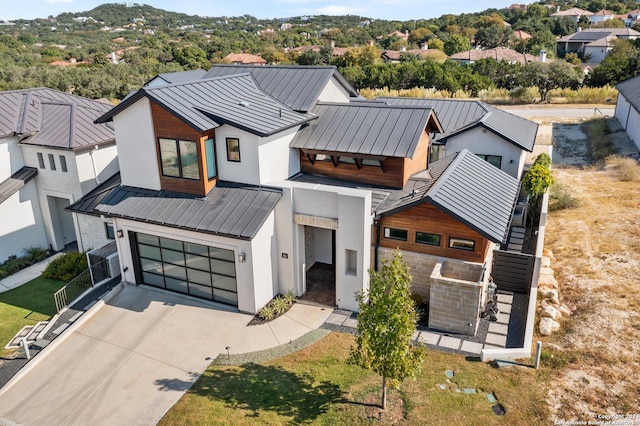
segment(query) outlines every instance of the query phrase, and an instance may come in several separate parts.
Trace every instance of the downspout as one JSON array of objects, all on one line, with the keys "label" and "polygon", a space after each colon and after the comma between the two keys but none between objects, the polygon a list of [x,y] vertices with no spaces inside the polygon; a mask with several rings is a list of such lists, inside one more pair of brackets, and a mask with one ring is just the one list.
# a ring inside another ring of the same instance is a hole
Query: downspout
[{"label": "downspout", "polygon": [[374,225],[376,228],[376,240],[374,250],[374,271],[378,271],[379,258],[380,236],[380,220],[378,219],[374,219]]},{"label": "downspout", "polygon": [[90,155],[92,163],[94,174],[95,179],[97,184],[99,185],[101,183],[97,171],[95,161],[93,154],[99,149],[99,146],[97,145],[90,151]]}]

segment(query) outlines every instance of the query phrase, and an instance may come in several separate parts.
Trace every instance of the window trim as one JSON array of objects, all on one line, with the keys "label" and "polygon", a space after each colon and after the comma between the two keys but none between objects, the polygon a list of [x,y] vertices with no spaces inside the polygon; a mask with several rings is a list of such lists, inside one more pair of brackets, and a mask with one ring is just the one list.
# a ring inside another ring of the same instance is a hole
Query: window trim
[{"label": "window trim", "polygon": [[[227,159],[228,162],[233,162],[237,163],[241,162],[240,139],[239,137],[226,137],[225,140]],[[235,141],[237,145],[237,159],[231,158],[235,156],[236,152],[231,152],[230,149],[230,142],[234,142]],[[235,154],[233,156],[229,155],[231,154]]]},{"label": "window trim", "polygon": [[[108,222],[104,222],[105,228],[105,234],[107,239],[110,240],[115,240],[115,228],[113,224],[113,223]],[[111,229],[111,233],[110,231]]]},{"label": "window trim", "polygon": [[[475,251],[475,247],[476,241],[470,239],[458,237],[449,237],[448,248],[453,249],[459,250],[470,251],[472,252]],[[467,243],[471,243],[471,247],[465,247],[464,244]],[[456,245],[456,243],[460,243],[464,245]]]},{"label": "window trim", "polygon": [[[419,244],[427,245],[429,246],[440,247],[442,243],[442,236],[439,234],[432,233],[419,231],[416,231],[415,236],[415,242]],[[435,236],[438,238],[438,244],[424,241],[419,241],[418,238],[418,234],[422,234],[426,235]]]},{"label": "window trim", "polygon": [[59,159],[61,168],[61,171],[66,173],[68,170],[66,159],[67,158],[63,155],[59,155]]},{"label": "window trim", "polygon": [[[183,179],[194,182],[201,181],[201,174],[200,157],[198,154],[198,142],[193,140],[169,138],[165,137],[157,137],[157,144],[158,152],[160,159],[161,176],[168,178]],[[180,142],[185,142],[194,144],[196,151],[196,163],[198,171],[198,177],[196,178],[184,176],[184,167],[182,163],[182,157],[180,147]],[[161,143],[162,140],[167,141],[174,142],[175,146],[176,159],[177,159],[178,176],[165,174],[164,170]]]},{"label": "window trim", "polygon": [[499,155],[485,154],[475,154],[479,157],[490,164],[494,165],[494,166],[496,165],[490,162],[489,162],[488,158],[491,157],[499,159],[499,166],[496,166],[497,167],[500,169],[501,169],[503,156]]},{"label": "window trim", "polygon": [[[384,230],[384,238],[393,240],[402,241],[408,241],[408,230],[401,229],[397,228],[393,228],[385,227]],[[404,233],[405,237],[404,238],[391,236],[391,231],[399,231]]]},{"label": "window trim", "polygon": [[42,169],[46,169],[43,154],[40,152],[38,152],[37,155],[38,162],[39,164],[39,168]]},{"label": "window trim", "polygon": [[[214,180],[217,176],[216,151],[215,148],[215,137],[210,137],[204,140],[204,152],[206,167],[206,176],[208,181]],[[211,154],[211,165],[209,159],[210,161],[209,154]],[[212,164],[213,170],[209,169]]]}]

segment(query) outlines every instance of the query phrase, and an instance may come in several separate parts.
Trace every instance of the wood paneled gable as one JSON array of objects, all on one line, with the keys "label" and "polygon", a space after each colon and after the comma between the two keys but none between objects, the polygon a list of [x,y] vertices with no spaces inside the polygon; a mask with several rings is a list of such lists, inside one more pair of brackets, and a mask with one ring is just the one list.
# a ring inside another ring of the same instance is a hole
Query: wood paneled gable
[{"label": "wood paneled gable", "polygon": [[[154,129],[158,167],[160,173],[161,187],[163,190],[179,192],[206,196],[215,186],[218,178],[207,179],[207,166],[205,152],[205,141],[210,138],[214,138],[215,133],[213,129],[202,133],[191,126],[161,106],[154,102],[150,101]],[[163,138],[196,142],[199,168],[199,180],[188,179],[166,176],[162,174],[162,167],[159,147],[158,142],[158,138]]]}]

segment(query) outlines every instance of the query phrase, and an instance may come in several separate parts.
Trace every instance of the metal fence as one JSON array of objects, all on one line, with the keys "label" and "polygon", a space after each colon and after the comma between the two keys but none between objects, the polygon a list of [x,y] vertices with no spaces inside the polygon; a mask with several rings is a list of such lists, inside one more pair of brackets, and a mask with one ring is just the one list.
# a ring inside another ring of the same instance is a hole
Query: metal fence
[{"label": "metal fence", "polygon": [[92,265],[77,276],[54,294],[54,298],[56,307],[58,313],[86,291],[94,286],[93,275],[96,271],[101,271],[108,270],[108,260],[105,260]]}]

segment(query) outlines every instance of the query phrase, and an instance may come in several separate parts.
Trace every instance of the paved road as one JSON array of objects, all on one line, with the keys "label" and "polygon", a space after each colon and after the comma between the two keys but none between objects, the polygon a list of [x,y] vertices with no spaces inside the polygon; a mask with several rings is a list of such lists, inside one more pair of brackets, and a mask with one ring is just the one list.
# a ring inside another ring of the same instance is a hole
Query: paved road
[{"label": "paved road", "polygon": [[615,107],[598,107],[597,111],[593,106],[589,107],[579,106],[563,108],[550,108],[542,106],[538,107],[521,108],[509,106],[500,106],[500,108],[513,114],[527,118],[554,117],[577,118],[589,118],[595,116],[614,116]]}]

